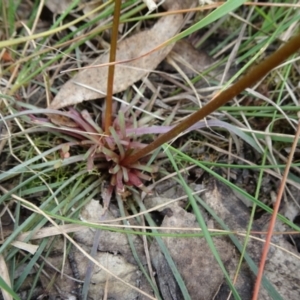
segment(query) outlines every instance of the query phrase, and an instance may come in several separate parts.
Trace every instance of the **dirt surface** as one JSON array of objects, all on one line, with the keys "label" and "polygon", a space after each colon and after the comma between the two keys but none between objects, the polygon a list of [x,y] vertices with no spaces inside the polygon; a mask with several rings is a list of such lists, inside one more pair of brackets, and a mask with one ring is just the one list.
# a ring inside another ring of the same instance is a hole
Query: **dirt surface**
[{"label": "dirt surface", "polygon": [[[101,238],[95,258],[99,264],[108,269],[127,283],[123,284],[117,279],[107,273],[99,266],[94,267],[89,295],[90,299],[101,300],[106,294],[109,299],[150,299],[127,284],[129,284],[154,297],[151,287],[138,267],[129,244],[127,236],[122,233],[100,230]],[[163,237],[162,240],[186,285],[188,291],[192,299],[227,299],[230,293],[228,284],[206,241],[203,237],[177,238]],[[274,287],[283,299],[298,300],[299,292],[299,260],[294,258],[298,256],[296,248],[289,243],[285,235],[276,235],[271,239],[275,246],[271,246],[265,270],[265,277]],[[201,197],[224,221],[230,230],[244,232],[249,221],[250,211],[243,203],[230,189],[212,177],[207,183]],[[158,288],[163,299],[183,299],[182,293],[173,274],[172,269],[161,251],[157,241],[153,240],[148,245],[153,274]],[[164,217],[159,226],[165,228],[162,232],[167,233],[194,233],[193,229],[199,226],[196,220],[195,215],[184,210],[185,201],[177,201],[166,206],[156,212]],[[235,276],[240,257],[239,251],[226,234],[212,239],[231,280]],[[242,300],[251,299],[255,277],[250,269],[248,264],[244,261],[238,274],[235,286]],[[183,190],[170,182],[163,187],[158,185],[157,190],[164,191],[161,196],[149,197],[144,201],[148,209],[168,202],[173,199],[164,197],[167,195],[182,196]],[[95,230],[87,228],[75,233],[74,238],[79,245],[88,252],[93,243]],[[75,249],[72,262],[76,267],[78,280],[84,279],[86,273],[88,262],[87,258]],[[83,218],[91,221],[96,220],[103,209],[98,201],[93,201],[85,207],[82,213]],[[263,243],[251,237],[248,243],[247,252],[250,258],[258,265]],[[143,239],[138,236],[132,236],[132,240],[140,261],[148,271],[148,261]],[[80,294],[80,284],[70,280],[65,279],[57,284],[62,294],[71,295],[77,290]],[[254,221],[252,231],[265,231],[268,225],[269,218],[265,216]],[[214,229],[221,229],[220,225],[214,220],[201,208],[209,228]],[[118,209],[113,206],[106,219],[113,220],[119,217]],[[62,256],[57,254],[48,261],[58,267],[62,261]],[[260,299],[272,299],[265,288],[261,288]],[[64,272],[70,276],[75,276],[68,260]],[[287,228],[278,221],[276,225],[276,231],[284,232]],[[243,243],[246,239],[240,235],[236,235],[239,242]],[[255,238],[264,238],[264,236],[255,234]],[[113,224],[122,224],[119,220]],[[57,249],[61,249],[61,245],[57,245]],[[195,189],[195,185],[190,185]],[[281,251],[278,246],[282,247]]]}]

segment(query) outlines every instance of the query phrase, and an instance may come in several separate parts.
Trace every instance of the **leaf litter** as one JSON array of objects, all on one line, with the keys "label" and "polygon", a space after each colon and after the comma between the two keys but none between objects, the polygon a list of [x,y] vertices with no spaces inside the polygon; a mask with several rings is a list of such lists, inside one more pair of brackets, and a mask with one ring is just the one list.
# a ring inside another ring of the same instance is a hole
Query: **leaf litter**
[{"label": "leaf litter", "polygon": [[[151,29],[145,30],[123,40],[117,45],[116,61],[127,61],[126,63],[116,64],[113,86],[113,93],[117,93],[123,91],[137,81],[156,68],[157,66],[166,56],[172,49],[173,45],[169,45],[149,54],[148,53],[167,40],[173,37],[179,30],[183,22],[183,18],[182,14],[175,14],[160,18]],[[67,82],[63,86],[57,94],[49,107],[56,109],[94,99],[105,97],[107,89],[108,65],[100,67],[85,68]],[[107,52],[95,60],[91,66],[103,65],[109,63],[109,53]]]}]

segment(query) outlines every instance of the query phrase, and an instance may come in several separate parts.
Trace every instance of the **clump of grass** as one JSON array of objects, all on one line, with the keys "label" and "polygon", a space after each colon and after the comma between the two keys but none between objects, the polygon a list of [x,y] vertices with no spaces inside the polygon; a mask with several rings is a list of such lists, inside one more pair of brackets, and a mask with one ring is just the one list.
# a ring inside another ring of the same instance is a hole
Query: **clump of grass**
[{"label": "clump of grass", "polygon": [[[40,195],[41,202],[34,199],[37,206],[56,217],[66,217],[68,223],[78,219],[80,208],[87,202],[101,193],[101,181],[108,180],[104,202],[108,205],[114,189],[117,195],[127,196],[127,187],[133,186],[149,193],[143,182],[153,179],[151,174],[157,171],[157,159],[153,165],[148,165],[149,153],[149,137],[172,130],[176,135],[192,124],[190,123],[176,129],[160,125],[156,127],[145,126],[153,120],[140,117],[139,113],[123,107],[117,115],[114,111],[107,127],[95,121],[95,115],[90,111],[71,108],[66,112],[43,110],[28,105],[30,112],[22,111],[26,105],[16,107],[17,91],[22,91],[24,100],[32,91],[41,89],[49,102],[51,93],[55,93],[59,87],[50,83],[59,83],[65,80],[59,73],[66,55],[74,56],[79,55],[84,42],[95,41],[94,36],[103,32],[111,26],[112,2],[107,1],[98,16],[91,20],[80,23],[85,18],[76,18],[72,25],[80,24],[73,32],[69,32],[57,41],[57,36],[52,35],[72,26],[70,24],[60,25],[66,18],[71,16],[72,8],[58,18],[51,30],[31,36],[22,31],[23,36],[14,40],[11,29],[4,41],[0,42],[0,47],[7,47],[14,56],[4,69],[3,78],[6,88],[2,94],[3,100],[1,108],[6,116],[1,123],[2,129],[6,127],[9,138],[9,144],[5,144],[2,156],[8,157],[7,173],[0,173],[0,181],[5,184],[13,182],[13,187],[9,190],[2,189],[1,204],[18,194],[21,198],[30,195]],[[224,113],[219,116],[237,125],[231,127],[239,126],[244,138],[252,141],[251,145],[261,153],[272,153],[266,154],[269,166],[264,161],[259,165],[247,165],[221,164],[227,169],[238,167],[252,168],[261,172],[267,172],[280,178],[280,172],[285,162],[279,154],[277,162],[274,158],[275,147],[270,146],[270,141],[265,145],[265,135],[273,141],[280,140],[281,145],[288,145],[293,140],[293,135],[279,135],[275,132],[252,129],[247,122],[247,115],[263,118],[266,112],[271,124],[275,119],[284,118],[296,119],[296,115],[285,114],[277,108],[282,108],[284,112],[300,110],[291,100],[296,99],[297,88],[290,88],[297,80],[293,77],[290,65],[285,65],[280,76],[275,72],[265,80],[272,82],[267,87],[274,86],[274,90],[270,92],[272,100],[261,106],[251,107],[238,103],[219,109]],[[240,35],[240,25],[212,51],[212,55],[236,39],[241,41],[236,60],[242,65],[241,74],[247,67],[247,62],[256,61],[265,48],[282,36],[291,25],[298,21],[298,17],[292,8],[259,8],[249,13],[249,19],[252,24],[246,38]],[[1,253],[7,253],[11,241],[24,230],[35,230],[44,226],[48,219],[35,212],[24,223],[16,221],[15,230],[1,247]],[[213,172],[210,167],[222,165],[217,162],[192,160],[187,154],[175,149],[169,148],[176,161],[170,160],[176,170],[176,165],[185,162],[194,163],[241,192],[236,186]],[[163,98],[167,104],[181,100],[180,114],[189,115],[192,110],[199,110],[192,104],[182,99],[179,88],[177,88],[178,98],[172,102]],[[143,3],[130,9],[130,5],[136,5],[136,1],[126,1],[121,15],[122,21],[144,8]],[[55,113],[71,119],[75,127],[57,126],[49,122],[50,115]],[[28,257],[28,266],[23,277],[12,283],[17,292],[31,270],[30,267],[37,257]],[[245,196],[266,211],[272,211],[256,197],[252,197],[244,192]],[[7,264],[15,265],[18,249],[14,249],[7,257]],[[13,12],[11,4],[6,19],[9,28],[14,28]],[[39,17],[39,1],[35,1],[34,13],[27,25],[31,28],[32,20]],[[264,96],[253,89],[249,89],[243,93],[243,97],[253,94],[255,98]],[[211,149],[224,150],[217,147],[219,136],[211,133],[215,142],[207,146]],[[201,212],[194,203],[193,208],[198,217],[200,228],[205,228],[200,216]],[[21,43],[38,39],[37,48],[28,43],[25,48]],[[46,36],[50,36],[50,48],[42,49]],[[152,150],[172,137],[168,134],[165,140],[160,139]],[[18,207],[32,208],[27,204],[15,200]],[[211,120],[193,129],[214,125]],[[198,28],[207,25],[207,20],[197,23]],[[298,229],[281,216],[280,219],[293,228]],[[196,199],[186,187],[191,202]],[[45,141],[43,145],[31,137],[37,137]],[[84,37],[79,40],[75,35],[84,32]],[[261,179],[257,184],[257,191],[262,187]],[[23,137],[21,148],[18,139],[19,135]],[[42,253],[46,246],[44,241],[40,248]],[[262,24],[260,31],[255,27],[257,23]],[[94,25],[99,21],[103,22],[99,28]],[[49,118],[40,118],[42,113],[47,114]],[[229,127],[220,122],[217,127]],[[189,27],[189,35],[196,29]],[[184,180],[180,178],[181,185],[186,186]],[[212,105],[210,112],[218,107]],[[138,17],[133,21],[137,21],[144,18]],[[293,164],[296,171],[299,165]],[[185,105],[191,108],[184,110]],[[58,53],[52,49],[63,51]],[[67,60],[66,66],[72,62]],[[31,52],[26,52],[29,46]],[[178,87],[172,86],[172,91]],[[188,293],[183,296],[188,299]],[[176,114],[174,118],[178,121]]]}]

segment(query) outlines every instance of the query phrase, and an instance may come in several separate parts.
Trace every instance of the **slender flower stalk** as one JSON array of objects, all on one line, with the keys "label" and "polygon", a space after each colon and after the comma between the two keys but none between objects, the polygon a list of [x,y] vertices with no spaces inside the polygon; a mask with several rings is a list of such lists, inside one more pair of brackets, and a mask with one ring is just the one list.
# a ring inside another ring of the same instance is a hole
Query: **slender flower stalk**
[{"label": "slender flower stalk", "polygon": [[[105,117],[105,133],[109,134],[109,127],[111,126],[112,122],[112,108],[113,102],[112,102],[114,78],[115,64],[111,64],[108,68],[107,94],[106,98]],[[110,51],[110,57],[109,62],[115,62],[116,60],[116,55],[118,36],[119,23],[121,7],[121,0],[115,0],[114,16],[113,21],[112,33]]]},{"label": "slender flower stalk", "polygon": [[242,92],[247,88],[253,85],[266,75],[273,69],[279,65],[291,55],[298,51],[300,47],[300,34],[298,34],[280,48],[278,50],[256,66],[249,70],[249,72],[230,87],[222,92],[207,104],[196,112],[191,115],[168,132],[160,136],[143,149],[137,151],[123,160],[122,164],[126,166],[138,161],[142,157],[150,153],[165,143],[171,140],[190,127],[210,114]]}]

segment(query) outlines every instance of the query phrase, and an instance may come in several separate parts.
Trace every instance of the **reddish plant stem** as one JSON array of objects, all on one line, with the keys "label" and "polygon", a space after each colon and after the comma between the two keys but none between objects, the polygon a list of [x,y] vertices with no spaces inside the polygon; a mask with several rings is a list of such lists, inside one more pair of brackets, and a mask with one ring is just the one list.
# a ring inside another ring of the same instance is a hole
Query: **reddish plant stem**
[{"label": "reddish plant stem", "polygon": [[125,158],[122,162],[123,166],[129,165],[148,154],[160,146],[174,138],[197,122],[204,118],[208,115],[213,112],[239,94],[247,88],[253,85],[274,68],[281,64],[286,59],[300,48],[300,33],[290,40],[278,50],[256,66],[252,67],[246,75],[242,77],[234,84],[230,87],[219,94],[202,108],[197,111],[166,133],[161,135],[146,147]]},{"label": "reddish plant stem", "polygon": [[[112,119],[112,102],[113,92],[114,78],[115,64],[111,64],[108,68],[107,92],[106,100],[105,117],[105,133],[110,135],[109,130],[110,125],[111,127]],[[114,14],[112,31],[110,51],[110,55],[109,62],[115,62],[116,60],[116,53],[118,37],[118,32],[120,16],[121,6],[121,0],[115,0]]]},{"label": "reddish plant stem", "polygon": [[267,257],[276,221],[277,216],[279,209],[281,201],[285,188],[286,182],[293,159],[295,151],[297,147],[300,134],[300,121],[298,121],[297,131],[295,135],[293,143],[288,159],[285,169],[277,196],[276,201],[274,205],[273,212],[269,225],[268,233],[266,237],[262,254],[255,284],[253,293],[252,300],[257,300],[259,296],[259,292],[262,278]]}]

